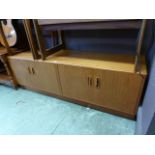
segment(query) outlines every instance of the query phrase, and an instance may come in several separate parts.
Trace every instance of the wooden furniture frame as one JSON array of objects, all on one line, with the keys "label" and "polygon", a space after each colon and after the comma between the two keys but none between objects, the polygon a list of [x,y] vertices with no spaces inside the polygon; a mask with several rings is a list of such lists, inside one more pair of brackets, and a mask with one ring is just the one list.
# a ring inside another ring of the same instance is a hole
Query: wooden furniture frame
[{"label": "wooden furniture frame", "polygon": [[76,51],[61,50],[48,57],[45,61],[39,60],[33,60],[32,54],[28,51],[20,54],[8,57],[9,63],[16,78],[19,84],[20,85],[26,88],[34,90],[39,92],[73,101],[77,103],[97,109],[113,113],[119,115],[131,118],[135,117],[138,105],[139,104],[143,88],[146,76],[147,75],[145,62],[143,57],[140,74],[134,73],[134,56],[123,55],[119,55],[115,54],[111,55],[100,53],[87,52],[83,53]]},{"label": "wooden furniture frame", "polygon": [[37,20],[32,20],[34,28],[37,41],[39,49],[39,52],[36,48],[35,42],[34,40],[34,36],[33,38],[30,22],[32,22],[28,19],[25,19],[24,22],[25,29],[27,33],[27,37],[29,41],[30,47],[31,50],[33,55],[34,59],[39,59],[41,55],[42,60],[45,60],[47,56],[48,56],[63,48],[62,36],[60,31],[59,31],[55,33],[53,31],[52,35],[57,37],[59,39],[57,39],[59,43],[60,44],[56,44],[57,41],[54,41],[53,44],[55,46],[49,49],[46,49],[44,40],[42,34],[42,33]]},{"label": "wooden furniture frame", "polygon": [[[137,38],[137,46],[135,55],[130,55],[124,54],[122,55],[106,54],[102,52],[97,53],[72,51],[62,49],[64,46],[63,38],[60,29],[54,29],[57,24],[52,27],[51,25],[52,34],[56,38],[53,42],[54,47],[50,49],[46,49],[44,40],[41,29],[43,29],[40,27],[48,24],[44,21],[40,26],[38,20],[24,20],[24,24],[29,42],[31,52],[27,52],[15,55],[16,56],[8,56],[8,60],[12,70],[19,85],[24,86],[24,87],[51,95],[69,100],[74,101],[83,105],[110,112],[119,115],[131,118],[135,117],[138,105],[140,101],[147,73],[146,65],[144,56],[141,55],[142,43],[144,36],[144,32],[146,25],[146,20],[140,21],[131,20],[133,21],[127,26],[124,21],[112,21],[107,20],[102,22],[98,21],[94,23],[89,22],[90,26],[88,27],[84,27],[89,23],[79,23],[78,27],[72,23],[69,27],[60,27],[64,30],[71,29],[71,25],[76,29],[95,29],[96,25],[100,30],[105,23],[105,29],[118,29],[123,28],[124,25],[126,29],[131,28],[136,29],[140,28],[139,34]],[[32,32],[32,27],[34,28],[37,41],[37,45]]]},{"label": "wooden furniture frame", "polygon": [[[62,30],[66,30],[87,29],[85,30],[92,29],[117,29],[124,28],[122,29],[135,28],[140,28],[139,33],[137,38],[137,42],[135,54],[135,73],[140,73],[140,68],[141,64],[140,59],[142,47],[142,44],[144,36],[147,20],[145,19],[141,21],[129,20],[124,21],[120,20],[94,20],[94,22],[91,21],[93,20],[69,20],[67,21],[71,23],[61,22],[64,24],[55,24],[60,22],[58,21],[60,20],[55,20],[54,24],[52,20],[33,20],[34,28],[35,26],[35,31],[37,38],[38,44],[42,59],[45,60],[47,56],[48,56],[63,48],[64,46],[62,45],[64,45],[62,41],[62,34],[59,35],[61,41],[60,45],[54,47],[50,49],[46,50],[45,47],[43,36],[41,30],[40,25],[44,27],[47,31]],[[79,22],[79,23],[76,22],[80,21]]]},{"label": "wooden furniture frame", "polygon": [[39,25],[43,26],[46,31],[63,30],[81,30],[104,29],[138,29],[141,25],[141,20],[104,20],[97,20],[89,19],[91,20],[85,19],[49,19],[45,20],[39,19],[38,22]]},{"label": "wooden furniture frame", "polygon": [[37,51],[37,45],[36,45],[32,31],[31,24],[31,20],[30,19],[26,19],[24,20],[23,21],[23,22],[25,29],[29,44],[31,53],[32,53],[34,59],[39,59],[40,57]]},{"label": "wooden furniture frame", "polygon": [[147,21],[145,18],[142,22],[140,30],[138,35],[138,39],[137,43],[138,41],[136,50],[135,65],[135,71],[136,73],[140,73],[140,69],[141,65],[140,59],[142,47],[142,44],[144,36],[146,25]]},{"label": "wooden furniture frame", "polygon": [[6,70],[6,74],[2,74],[1,72],[0,77],[0,83],[6,84],[10,84],[9,85],[11,84],[15,89],[17,87],[17,83],[13,75],[10,67],[7,60],[7,56],[9,55],[13,55],[13,51],[9,46],[4,33],[1,22],[0,23],[0,34],[2,37],[3,41],[5,45],[5,48],[2,48],[0,51],[0,59],[4,65],[4,66]]}]

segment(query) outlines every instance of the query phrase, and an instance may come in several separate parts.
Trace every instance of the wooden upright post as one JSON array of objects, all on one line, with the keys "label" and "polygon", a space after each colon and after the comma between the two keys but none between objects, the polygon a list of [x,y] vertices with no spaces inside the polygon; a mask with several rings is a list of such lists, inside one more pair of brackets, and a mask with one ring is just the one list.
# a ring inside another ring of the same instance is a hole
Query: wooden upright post
[{"label": "wooden upright post", "polygon": [[136,49],[136,53],[135,64],[135,71],[136,73],[140,73],[141,67],[140,59],[140,55],[142,47],[142,44],[144,36],[145,29],[147,20],[145,18],[143,21],[142,19],[142,23],[138,36],[138,41]]},{"label": "wooden upright post", "polygon": [[4,33],[1,21],[0,22],[0,34],[2,38],[5,45],[5,47],[7,51],[8,54],[11,55],[11,50],[8,43]]},{"label": "wooden upright post", "polygon": [[35,32],[38,44],[40,53],[43,60],[45,60],[46,56],[46,50],[44,40],[41,32],[40,27],[38,23],[38,20],[34,19],[33,21],[34,27]]},{"label": "wooden upright post", "polygon": [[17,87],[17,83],[14,77],[10,67],[7,59],[7,55],[11,55],[12,53],[6,38],[4,33],[1,21],[0,22],[0,34],[2,38],[5,45],[6,52],[2,53],[0,53],[0,59],[4,66],[7,73],[7,77],[5,76],[3,77],[5,77],[7,81],[11,81],[12,84],[15,89]]},{"label": "wooden upright post", "polygon": [[30,20],[31,19],[24,19],[23,22],[26,33],[28,40],[30,48],[31,51],[34,58],[35,59],[39,59],[40,57],[37,51],[37,49],[34,39],[31,27]]}]

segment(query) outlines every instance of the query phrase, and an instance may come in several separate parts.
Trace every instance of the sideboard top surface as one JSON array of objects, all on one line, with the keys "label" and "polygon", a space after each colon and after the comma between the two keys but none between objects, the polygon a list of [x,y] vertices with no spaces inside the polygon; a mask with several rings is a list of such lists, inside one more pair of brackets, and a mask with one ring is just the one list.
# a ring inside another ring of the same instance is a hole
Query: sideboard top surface
[{"label": "sideboard top surface", "polygon": [[[32,54],[29,52],[24,52],[13,56],[9,56],[9,58],[14,59],[26,60],[43,62],[47,63],[51,63],[69,65],[83,67],[99,69],[110,70],[115,71],[119,71],[131,73],[134,73],[134,67],[135,57],[134,55],[124,54],[111,54],[100,52],[84,52],[65,50],[61,50],[50,56],[45,60],[44,61],[40,59],[41,60],[33,60]],[[142,56],[141,59],[141,74],[146,75],[147,73],[146,65],[144,56]]]}]

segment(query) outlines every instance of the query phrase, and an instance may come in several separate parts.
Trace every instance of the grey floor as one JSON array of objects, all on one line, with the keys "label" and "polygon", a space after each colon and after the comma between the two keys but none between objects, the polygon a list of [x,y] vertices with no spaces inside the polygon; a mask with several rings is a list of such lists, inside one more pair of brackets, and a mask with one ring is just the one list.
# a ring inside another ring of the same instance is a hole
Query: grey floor
[{"label": "grey floor", "polygon": [[114,135],[119,134],[128,134],[132,135],[135,131],[135,121],[120,117],[116,116],[106,113],[91,109],[78,105],[51,97],[34,92],[22,89],[15,90],[11,88],[0,85],[0,134],[11,135],[17,135],[22,134],[26,135],[30,134],[39,135],[48,135],[53,134],[60,135],[64,134],[66,135],[70,134],[80,135],[86,134],[87,135],[95,134],[99,135],[104,134],[110,134]]}]

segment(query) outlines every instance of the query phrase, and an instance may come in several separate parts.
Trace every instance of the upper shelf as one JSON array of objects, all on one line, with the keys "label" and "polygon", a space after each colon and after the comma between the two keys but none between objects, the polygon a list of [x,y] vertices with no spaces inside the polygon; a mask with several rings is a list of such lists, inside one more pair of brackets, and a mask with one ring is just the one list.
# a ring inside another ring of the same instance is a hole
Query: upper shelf
[{"label": "upper shelf", "polygon": [[84,30],[101,29],[139,29],[141,25],[142,21],[143,20],[111,20],[87,19],[39,19],[38,21],[39,25],[43,26],[45,30],[50,30],[48,31],[55,30]]}]

